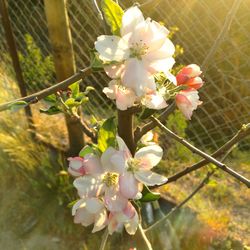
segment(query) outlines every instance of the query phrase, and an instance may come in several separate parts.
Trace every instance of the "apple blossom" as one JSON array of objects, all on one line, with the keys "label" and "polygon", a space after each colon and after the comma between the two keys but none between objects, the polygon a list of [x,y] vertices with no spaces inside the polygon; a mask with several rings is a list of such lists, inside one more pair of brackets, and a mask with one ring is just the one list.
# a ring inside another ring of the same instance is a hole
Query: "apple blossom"
[{"label": "apple blossom", "polygon": [[186,66],[180,70],[176,76],[177,84],[178,85],[185,85],[189,87],[190,88],[197,89],[201,88],[203,84],[203,80],[199,77],[201,75],[202,71],[201,71],[199,66],[195,64],[191,64],[187,66]]},{"label": "apple blossom", "polygon": [[83,164],[84,161],[82,157],[70,157],[68,158],[69,164],[68,171],[71,175],[76,177],[81,176],[85,174],[85,170]]},{"label": "apple blossom", "polygon": [[175,62],[172,56],[175,52],[175,48],[172,42],[167,37],[169,31],[163,26],[149,18],[145,19],[138,7],[130,7],[124,14],[122,18],[122,23],[120,31],[121,37],[116,36],[100,35],[95,43],[95,47],[99,54],[99,58],[105,63],[117,63],[114,65],[109,65],[104,68],[107,74],[114,79],[121,79],[122,85],[135,91],[136,95],[140,97],[145,94],[148,90],[156,90],[156,86],[153,75],[158,72],[163,72],[172,79],[171,75],[169,72]]},{"label": "apple blossom", "polygon": [[74,222],[82,224],[84,226],[88,226],[94,223],[94,227],[92,231],[93,233],[101,230],[106,226],[107,220],[107,212],[105,207],[103,203],[100,199],[96,198],[82,198],[75,203],[72,209],[72,214],[74,217]]},{"label": "apple blossom", "polygon": [[193,111],[197,109],[198,105],[201,105],[202,103],[199,99],[198,91],[194,89],[188,89],[186,90],[181,91],[175,96],[176,104],[177,106],[184,115],[186,118],[190,120],[192,115]]},{"label": "apple blossom", "polygon": [[159,163],[162,157],[163,152],[161,147],[157,145],[152,145],[144,147],[140,149],[136,152],[133,158],[131,154],[124,141],[117,135],[117,140],[119,147],[119,151],[113,153],[110,157],[110,161],[113,166],[118,166],[123,167],[124,171],[119,178],[119,186],[121,194],[128,199],[132,199],[138,196],[139,188],[139,182],[149,186],[152,186],[165,183],[167,180],[167,178],[151,171],[151,169]]}]

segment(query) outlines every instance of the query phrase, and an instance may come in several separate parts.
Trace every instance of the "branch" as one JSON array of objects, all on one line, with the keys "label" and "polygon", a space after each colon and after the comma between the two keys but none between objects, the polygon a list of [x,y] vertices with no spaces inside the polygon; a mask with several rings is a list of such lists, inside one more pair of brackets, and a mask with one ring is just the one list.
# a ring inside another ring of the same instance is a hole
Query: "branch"
[{"label": "branch", "polygon": [[[135,141],[136,144],[141,138],[144,135],[149,131],[156,127],[157,125],[158,124],[154,121],[150,121],[141,127],[137,127],[134,133]],[[169,115],[174,111],[175,107],[175,103],[174,102],[169,106],[162,112],[158,118],[161,122],[162,121],[166,120]]]},{"label": "branch", "polygon": [[79,123],[83,132],[91,139],[93,143],[97,143],[97,136],[95,132],[82,120],[80,116],[75,115],[72,117],[75,117]]},{"label": "branch", "polygon": [[[246,124],[248,125],[243,125],[241,129],[236,133],[234,137],[217,150],[211,155],[214,157],[218,157],[224,154],[233,146],[246,137],[250,135],[250,124]],[[203,160],[195,164],[190,167],[188,167],[181,171],[168,178],[168,182],[166,183],[170,183],[176,181],[187,174],[199,169],[204,166],[208,164],[210,162],[207,160]]]},{"label": "branch", "polygon": [[65,89],[70,85],[83,78],[90,74],[92,70],[90,69],[92,68],[88,67],[86,68],[81,70],[77,73],[66,79],[52,86],[40,91],[25,97],[14,100],[6,103],[0,104],[0,112],[9,109],[9,108],[10,105],[15,103],[19,101],[24,101],[28,103],[28,105],[33,104],[46,97],[60,90]]},{"label": "branch", "polygon": [[145,232],[142,227],[140,223],[138,226],[138,229],[146,245],[148,250],[153,250],[153,249],[150,242],[145,234]]},{"label": "branch", "polygon": [[102,237],[102,240],[99,250],[104,250],[106,245],[109,234],[108,229],[107,227],[105,231],[104,232],[104,233]]},{"label": "branch", "polygon": [[156,122],[159,127],[163,130],[172,138],[179,142],[185,146],[194,153],[198,154],[209,162],[213,163],[215,165],[224,171],[231,175],[237,179],[241,182],[245,184],[249,189],[250,187],[250,181],[246,178],[230,168],[221,162],[217,160],[213,157],[207,154],[194,146],[188,142],[184,139],[180,137],[174,133],[162,124],[157,118],[153,117],[152,116],[152,120]]}]

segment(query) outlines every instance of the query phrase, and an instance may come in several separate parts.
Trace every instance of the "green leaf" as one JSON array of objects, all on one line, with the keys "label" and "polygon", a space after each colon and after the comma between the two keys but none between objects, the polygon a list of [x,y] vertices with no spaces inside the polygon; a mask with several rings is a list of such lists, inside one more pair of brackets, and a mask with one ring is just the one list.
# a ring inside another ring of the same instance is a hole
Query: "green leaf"
[{"label": "green leaf", "polygon": [[91,86],[87,86],[84,92],[85,96],[86,95],[91,91],[94,91],[95,89],[95,88]]},{"label": "green leaf", "polygon": [[51,94],[53,95],[50,95],[44,98],[43,100],[48,103],[51,104],[55,104],[57,101],[56,95],[55,94]]},{"label": "green leaf", "polygon": [[90,60],[91,64],[90,62],[91,67],[94,71],[98,71],[103,69],[103,63],[99,57],[99,54],[95,51],[97,50],[92,49],[91,51],[90,49]]},{"label": "green leaf", "polygon": [[67,204],[68,209],[69,208],[72,208],[77,201],[79,201],[79,199],[78,199],[76,200],[75,200]]},{"label": "green leaf", "polygon": [[122,23],[122,17],[124,13],[121,7],[117,3],[112,0],[103,0],[101,6],[105,19],[107,23],[110,27],[113,34],[119,36],[120,34],[120,30]]},{"label": "green leaf", "polygon": [[157,200],[160,198],[160,193],[158,193],[150,191],[148,187],[144,185],[143,187],[142,194],[142,198],[138,201],[145,202],[149,202]]},{"label": "green leaf", "polygon": [[104,152],[109,146],[115,147],[116,143],[116,130],[115,117],[113,117],[108,119],[102,124],[102,125],[99,130],[98,135],[98,147],[101,152]]},{"label": "green leaf", "polygon": [[18,101],[14,103],[13,103],[8,106],[10,110],[15,112],[16,111],[17,111],[22,108],[26,107],[28,104],[27,102],[23,101]]},{"label": "green leaf", "polygon": [[40,112],[43,113],[47,114],[48,115],[52,115],[56,114],[61,113],[61,109],[59,109],[59,108],[55,106],[52,106],[47,109],[40,109]]},{"label": "green leaf", "polygon": [[71,85],[69,87],[71,91],[71,97],[76,98],[79,93],[79,82],[76,82]]},{"label": "green leaf", "polygon": [[65,101],[65,105],[69,106],[67,107],[79,106],[79,102],[76,102],[74,98],[70,98]]},{"label": "green leaf", "polygon": [[94,154],[95,152],[93,148],[91,146],[87,145],[79,152],[79,156],[82,157],[83,157],[88,154]]}]

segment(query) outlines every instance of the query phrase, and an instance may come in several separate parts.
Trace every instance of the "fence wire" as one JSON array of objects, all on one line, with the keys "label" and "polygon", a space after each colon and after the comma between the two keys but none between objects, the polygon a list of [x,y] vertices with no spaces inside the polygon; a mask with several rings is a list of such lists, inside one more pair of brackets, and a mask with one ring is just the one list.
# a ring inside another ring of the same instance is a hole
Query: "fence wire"
[{"label": "fence wire", "polygon": [[[201,91],[201,97],[203,104],[195,113],[188,127],[187,132],[189,138],[203,148],[220,146],[240,128],[241,124],[249,122],[250,98],[250,20],[249,16],[250,10],[250,0],[243,0],[234,18],[230,29],[225,35],[222,42],[209,63],[205,76],[205,84]],[[195,63],[201,65],[206,57],[222,27],[233,3],[233,0],[185,0],[125,1],[119,0],[120,4],[125,8],[130,6],[136,2],[141,4],[144,14],[164,23],[168,27],[176,26],[180,30],[173,36],[173,42],[183,47],[184,53],[177,58],[177,63],[186,64]],[[8,0],[9,12],[18,48],[21,53],[27,56],[27,48],[25,40],[25,34],[30,34],[37,46],[41,51],[43,58],[52,54],[44,9],[44,4],[42,0]],[[95,7],[93,1],[68,0],[67,5],[76,63],[77,68],[82,68],[89,65],[89,48],[92,48],[97,36],[104,33],[103,26]],[[97,73],[87,78],[86,84],[95,86],[97,90],[91,97],[88,106],[89,112],[94,111],[97,118],[105,117],[113,112],[113,104],[102,94],[101,89],[110,81],[104,73]],[[2,27],[0,27],[0,47],[1,59],[10,66]],[[52,84],[56,82],[54,74]],[[1,55],[5,55],[3,60]]]}]

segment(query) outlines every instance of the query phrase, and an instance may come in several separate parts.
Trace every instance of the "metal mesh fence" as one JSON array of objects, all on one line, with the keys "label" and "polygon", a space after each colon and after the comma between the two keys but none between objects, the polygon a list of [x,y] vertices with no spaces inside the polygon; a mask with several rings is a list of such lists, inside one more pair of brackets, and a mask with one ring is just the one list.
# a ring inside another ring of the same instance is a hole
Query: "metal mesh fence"
[{"label": "metal mesh fence", "polygon": [[[214,55],[205,74],[206,82],[201,91],[202,107],[196,111],[187,129],[188,137],[199,145],[205,147],[218,147],[235,133],[242,123],[249,122],[250,98],[250,22],[250,0],[243,0],[233,20],[231,28],[226,34],[221,44]],[[156,1],[140,1],[145,16],[149,16],[158,21],[164,22],[167,27],[177,26],[179,30],[174,36],[173,42],[184,48],[184,54],[178,57],[177,63],[187,64],[194,63],[201,65],[213,44],[223,25],[234,0],[181,0],[177,1],[171,0],[158,0]],[[52,54],[49,40],[43,1],[39,0],[8,0],[10,16],[19,51],[25,54],[27,49],[25,41],[25,34],[30,34],[44,57]],[[89,48],[93,48],[93,44],[97,36],[104,33],[103,27],[92,1],[67,0],[67,7],[77,68],[83,68],[89,64]],[[86,84],[95,86],[98,90],[92,94],[88,107],[89,111],[94,110],[97,118],[111,114],[113,105],[101,92],[102,87],[107,84],[109,80],[105,74],[97,73],[87,78]],[[0,50],[1,56],[7,54],[6,45],[2,29],[0,26]],[[134,1],[119,1],[125,8],[131,5]],[[6,64],[11,64],[7,59]]]}]

